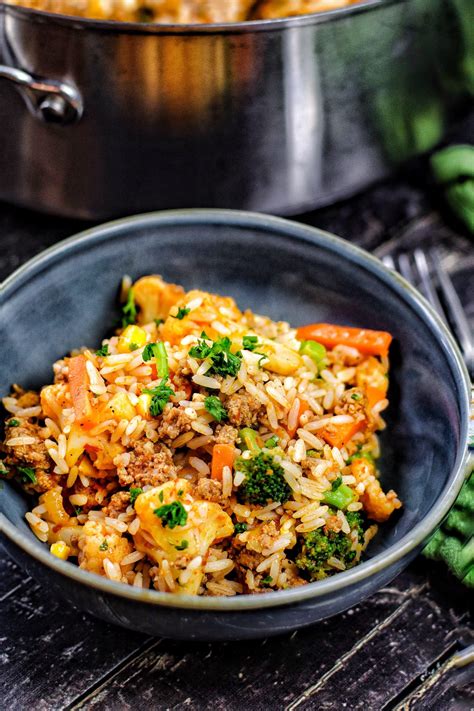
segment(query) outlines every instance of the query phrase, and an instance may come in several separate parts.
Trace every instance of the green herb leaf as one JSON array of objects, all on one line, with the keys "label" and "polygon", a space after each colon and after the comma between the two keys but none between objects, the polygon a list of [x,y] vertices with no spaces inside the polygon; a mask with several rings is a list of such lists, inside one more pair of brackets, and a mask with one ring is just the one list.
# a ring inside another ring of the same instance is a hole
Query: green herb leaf
[{"label": "green herb leaf", "polygon": [[179,320],[181,320],[190,313],[190,309],[185,307],[180,307],[179,306],[177,314],[172,317]]},{"label": "green herb leaf", "polygon": [[226,410],[217,396],[207,396],[204,401],[205,408],[219,424],[223,420],[228,419],[228,415]]},{"label": "green herb leaf", "polygon": [[355,392],[351,394],[351,399],[353,399],[355,401],[360,401],[362,398],[362,394],[357,392]]},{"label": "green herb leaf", "polygon": [[265,447],[269,449],[272,449],[278,445],[279,439],[277,435],[272,435],[271,437],[267,439],[265,443]]},{"label": "green herb leaf", "polygon": [[36,484],[37,482],[35,470],[30,467],[21,467],[17,467],[18,472],[22,475],[22,481],[26,483],[29,482]]},{"label": "green herb leaf", "polygon": [[159,494],[159,499],[162,503],[164,499],[164,495],[163,491],[160,491]]},{"label": "green herb leaf", "polygon": [[128,292],[127,299],[125,303],[122,308],[122,329],[129,325],[136,323],[137,313],[136,305],[135,305],[133,289],[131,287]]},{"label": "green herb leaf", "polygon": [[262,578],[261,582],[262,586],[267,587],[271,584],[273,580],[272,576],[269,575],[264,578]]},{"label": "green herb leaf", "polygon": [[6,424],[11,427],[17,427],[20,425],[20,421],[16,419],[12,419]]},{"label": "green herb leaf", "polygon": [[158,387],[144,389],[142,393],[153,395],[150,404],[150,414],[155,417],[161,415],[166,405],[174,394],[173,389],[166,385],[166,379],[164,379]]},{"label": "green herb leaf", "polygon": [[156,325],[157,326],[162,325],[160,324],[164,323],[164,319],[160,318],[155,318],[154,321]]},{"label": "green herb leaf", "polygon": [[182,540],[180,545],[175,546],[176,550],[181,551],[187,549],[189,545],[189,541],[187,540]]},{"label": "green herb leaf", "polygon": [[242,345],[245,350],[254,351],[258,344],[258,337],[256,336],[244,336],[242,340]]},{"label": "green herb leaf", "polygon": [[140,487],[134,487],[130,488],[130,505],[133,507],[137,498],[143,491],[144,490]]},{"label": "green herb leaf", "polygon": [[4,463],[0,461],[0,477],[2,477],[6,476],[9,472],[9,470]]},{"label": "green herb leaf", "polygon": [[130,351],[134,351],[138,349],[139,348],[138,344],[137,344],[133,342],[131,344],[130,342],[129,349]]},{"label": "green herb leaf", "polygon": [[82,511],[82,507],[73,505],[73,509],[76,516],[78,516],[80,515]]},{"label": "green herb leaf", "polygon": [[162,525],[171,529],[175,528],[177,526],[184,526],[187,521],[188,515],[182,503],[177,501],[175,501],[170,504],[166,504],[154,510],[154,514],[161,519]]},{"label": "green herb leaf", "polygon": [[332,491],[335,491],[339,488],[343,481],[342,476],[339,476],[333,481],[332,486]]},{"label": "green herb leaf", "polygon": [[243,522],[238,522],[234,524],[234,532],[235,534],[239,534],[244,532],[247,531],[248,527],[247,523]]},{"label": "green herb leaf", "polygon": [[101,544],[100,543],[99,549],[100,551],[104,551],[108,550],[108,543],[106,539],[105,538]]},{"label": "green herb leaf", "polygon": [[106,345],[101,346],[101,348],[96,351],[95,354],[100,357],[105,357],[109,355],[109,344],[104,344]]},{"label": "green herb leaf", "polygon": [[189,351],[189,355],[194,358],[201,359],[209,359],[212,364],[207,374],[216,374],[224,377],[228,375],[235,376],[239,371],[242,359],[242,355],[240,351],[235,354],[231,353],[232,342],[229,338],[225,337],[216,341],[209,341],[205,333],[203,332],[200,340],[197,345],[192,347]]}]

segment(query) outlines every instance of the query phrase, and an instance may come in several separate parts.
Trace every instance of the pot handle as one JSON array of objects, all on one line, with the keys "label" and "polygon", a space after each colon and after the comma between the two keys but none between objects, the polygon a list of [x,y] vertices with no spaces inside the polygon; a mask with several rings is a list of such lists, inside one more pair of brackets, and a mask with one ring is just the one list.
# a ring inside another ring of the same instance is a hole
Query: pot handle
[{"label": "pot handle", "polygon": [[36,77],[23,70],[0,64],[0,79],[5,79],[13,82],[23,98],[30,112],[38,119],[46,123],[52,123],[62,125],[74,123],[80,120],[83,113],[83,104],[82,97],[77,89],[70,84],[64,82]]}]

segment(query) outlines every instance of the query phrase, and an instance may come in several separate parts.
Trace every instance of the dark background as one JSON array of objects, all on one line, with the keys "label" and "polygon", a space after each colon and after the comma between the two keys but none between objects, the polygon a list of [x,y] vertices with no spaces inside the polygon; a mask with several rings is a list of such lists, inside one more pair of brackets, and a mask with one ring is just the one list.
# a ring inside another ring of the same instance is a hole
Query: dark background
[{"label": "dark background", "polygon": [[[454,654],[474,642],[471,618],[473,593],[462,587],[443,566],[418,558],[399,578],[368,600],[341,615],[291,635],[259,641],[227,643],[184,643],[152,638],[103,623],[73,609],[68,602],[51,597],[0,551],[0,707],[7,709],[70,709],[74,708],[125,709],[282,709],[357,710],[428,709],[432,711],[462,711],[474,708],[474,664],[462,667],[453,666]],[[454,279],[470,315],[474,315],[472,243],[466,231],[447,213],[441,197],[429,180],[427,162],[421,158],[390,180],[340,204],[297,218],[346,238],[380,255],[433,242],[449,247]],[[89,225],[41,215],[0,203],[0,279],[4,277],[41,250]],[[460,138],[474,137],[474,120],[461,128]]]}]

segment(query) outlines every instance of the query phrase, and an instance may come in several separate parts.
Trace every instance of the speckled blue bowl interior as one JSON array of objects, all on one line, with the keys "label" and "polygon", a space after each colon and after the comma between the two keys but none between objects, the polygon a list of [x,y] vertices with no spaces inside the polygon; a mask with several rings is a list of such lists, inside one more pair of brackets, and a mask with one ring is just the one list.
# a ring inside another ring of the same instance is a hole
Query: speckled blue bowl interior
[{"label": "speckled blue bowl interior", "polygon": [[[368,550],[368,558],[379,554],[408,534],[425,516],[448,485],[463,437],[462,405],[466,387],[448,341],[427,312],[397,279],[351,246],[315,230],[284,221],[242,215],[204,212],[168,213],[117,224],[63,247],[16,277],[5,289],[0,342],[2,346],[1,393],[6,395],[13,381],[34,389],[52,380],[52,363],[71,349],[83,345],[97,347],[116,321],[118,288],[123,273],[135,278],[154,272],[187,288],[199,288],[233,296],[241,308],[248,308],[295,325],[323,321],[388,330],[395,336],[391,354],[390,407],[387,413],[388,426],[382,437],[382,472],[384,489],[395,487],[405,507],[383,528]],[[25,496],[8,484],[0,494],[0,509],[21,530],[28,531],[23,517],[28,505]]]}]

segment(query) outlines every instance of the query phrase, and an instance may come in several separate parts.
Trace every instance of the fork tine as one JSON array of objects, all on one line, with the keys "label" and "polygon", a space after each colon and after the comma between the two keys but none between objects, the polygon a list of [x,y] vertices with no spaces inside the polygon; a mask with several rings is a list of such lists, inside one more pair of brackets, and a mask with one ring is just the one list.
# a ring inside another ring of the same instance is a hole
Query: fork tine
[{"label": "fork tine", "polygon": [[396,268],[394,260],[392,256],[390,255],[385,255],[382,259],[383,264],[388,268],[394,270],[392,271],[396,271]]},{"label": "fork tine", "polygon": [[465,315],[464,310],[448,272],[443,268],[440,256],[437,248],[432,248],[430,255],[438,280],[440,288],[443,294],[459,340],[460,345],[470,372],[472,372],[474,365],[474,352],[473,339],[470,326]]},{"label": "fork tine", "polygon": [[422,290],[427,299],[440,316],[447,322],[446,315],[437,294],[431,278],[429,265],[425,254],[421,249],[417,248],[413,254],[416,267],[420,278]]}]

